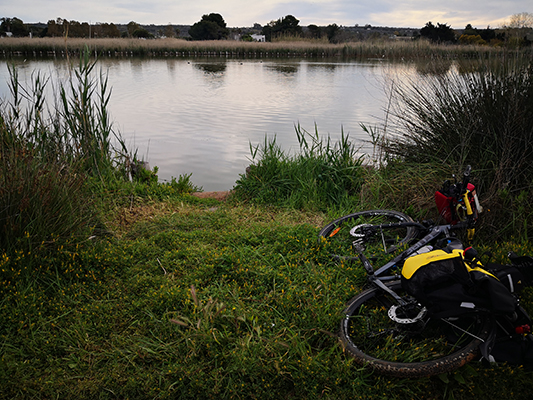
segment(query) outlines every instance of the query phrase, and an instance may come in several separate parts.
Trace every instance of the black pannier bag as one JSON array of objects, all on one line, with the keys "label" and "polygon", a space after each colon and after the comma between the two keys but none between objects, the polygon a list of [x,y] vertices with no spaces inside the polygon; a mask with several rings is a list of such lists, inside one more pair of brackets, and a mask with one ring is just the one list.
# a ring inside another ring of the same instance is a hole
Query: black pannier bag
[{"label": "black pannier bag", "polygon": [[483,269],[478,265],[471,267],[463,259],[463,251],[459,249],[452,250],[436,250],[406,258],[402,271],[402,288],[428,309],[430,313],[437,317],[444,317],[456,315],[476,309],[485,309],[498,314],[509,314],[515,311],[517,304],[516,298],[502,282],[497,277]]}]

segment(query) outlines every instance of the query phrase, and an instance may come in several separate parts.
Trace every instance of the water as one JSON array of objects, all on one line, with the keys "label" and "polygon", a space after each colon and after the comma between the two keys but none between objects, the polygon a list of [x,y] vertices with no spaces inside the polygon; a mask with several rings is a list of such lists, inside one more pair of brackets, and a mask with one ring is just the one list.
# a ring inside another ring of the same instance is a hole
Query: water
[{"label": "water", "polygon": [[[153,166],[159,166],[159,180],[169,180],[182,174],[192,173],[192,182],[206,191],[231,189],[250,161],[250,144],[257,145],[273,135],[283,148],[293,152],[299,150],[294,127],[298,124],[307,131],[314,132],[316,127],[321,135],[330,135],[333,140],[339,138],[342,130],[365,152],[371,152],[368,135],[361,128],[360,123],[373,126],[383,117],[387,102],[385,78],[393,67],[410,70],[408,66],[393,66],[375,61],[365,63],[298,60],[228,60],[216,58],[206,59],[100,59],[97,67],[107,73],[112,92],[109,109],[116,130],[120,132],[128,145]],[[66,75],[68,70],[65,60],[29,60],[17,61],[20,81],[31,81],[31,71],[40,70],[54,80]],[[0,67],[0,94],[4,99],[9,93],[7,82],[9,75],[6,61]]]}]

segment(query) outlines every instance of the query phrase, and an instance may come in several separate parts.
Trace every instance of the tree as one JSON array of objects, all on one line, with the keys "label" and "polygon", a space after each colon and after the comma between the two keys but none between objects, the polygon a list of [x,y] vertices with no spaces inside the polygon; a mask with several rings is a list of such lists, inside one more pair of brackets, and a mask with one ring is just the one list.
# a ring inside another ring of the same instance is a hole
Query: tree
[{"label": "tree", "polygon": [[50,37],[54,37],[63,36],[64,32],[63,31],[64,28],[63,23],[64,20],[60,18],[57,18],[57,20],[49,20],[47,24],[46,33],[46,35]]},{"label": "tree", "polygon": [[[497,35],[495,30],[488,27],[485,29],[481,29],[473,28],[471,24],[467,24],[459,40],[462,43],[473,44],[471,43],[485,44],[481,42],[489,43],[495,39]],[[480,38],[476,38],[477,35]]]},{"label": "tree", "polygon": [[133,21],[130,21],[127,25],[127,33],[129,37],[133,37],[134,32],[140,29],[140,25],[137,23]]},{"label": "tree", "polygon": [[140,27],[134,31],[133,32],[131,35],[132,37],[137,38],[143,38],[147,39],[149,38],[153,38],[153,35],[144,28]]},{"label": "tree", "polygon": [[532,28],[533,26],[533,13],[523,12],[522,13],[518,13],[511,16],[509,22],[506,26],[513,29]]},{"label": "tree", "polygon": [[420,31],[420,35],[434,42],[441,43],[449,42],[453,43],[456,41],[455,37],[455,33],[451,27],[445,24],[436,23],[438,24],[436,26],[431,23],[433,22],[428,22]]},{"label": "tree", "polygon": [[308,29],[310,37],[314,39],[320,39],[322,35],[322,29],[318,26],[314,24],[308,25]]},{"label": "tree", "polygon": [[176,37],[177,33],[177,32],[170,23],[165,28],[163,35],[168,38],[172,38]]},{"label": "tree", "polygon": [[0,35],[4,35],[9,32],[15,37],[22,37],[28,35],[28,30],[24,25],[23,21],[15,17],[13,18],[4,18],[6,17],[0,19],[1,22],[0,27]]},{"label": "tree", "polygon": [[102,24],[98,24],[93,28],[93,32],[92,34],[93,36],[102,37],[106,37],[111,38],[118,37],[122,36],[118,28],[113,23],[109,24],[108,23],[104,23]]},{"label": "tree", "polygon": [[226,23],[221,15],[216,13],[212,13],[207,15],[203,15],[201,20],[192,25],[189,30],[189,34],[193,40],[218,40],[223,39],[228,37],[229,31],[226,27]]},{"label": "tree", "polygon": [[328,39],[330,43],[335,43],[336,41],[336,37],[339,31],[340,31],[340,27],[336,24],[331,24],[326,27],[326,31]]},{"label": "tree", "polygon": [[522,12],[522,13],[515,14],[510,17],[510,21],[505,26],[506,35],[506,39],[507,45],[513,47],[517,47],[526,46],[531,44],[531,35],[533,35],[533,13]]},{"label": "tree", "polygon": [[287,35],[290,36],[296,36],[301,35],[302,29],[299,25],[299,20],[292,15],[288,15],[282,18],[281,18],[276,21],[272,21],[264,27],[263,26],[262,34],[265,35],[267,41],[271,41],[273,37],[274,38]]}]

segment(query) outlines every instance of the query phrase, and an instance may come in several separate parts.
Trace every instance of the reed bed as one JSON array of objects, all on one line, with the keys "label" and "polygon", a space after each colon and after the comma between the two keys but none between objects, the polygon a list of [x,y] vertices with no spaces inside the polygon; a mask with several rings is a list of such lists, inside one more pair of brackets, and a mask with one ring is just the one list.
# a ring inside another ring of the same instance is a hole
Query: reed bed
[{"label": "reed bed", "polygon": [[9,85],[11,97],[1,98],[0,103],[0,246],[9,256],[22,249],[46,248],[50,243],[75,236],[80,240],[86,239],[99,225],[98,213],[93,201],[95,196],[88,189],[87,183],[93,180],[108,180],[125,177],[126,165],[132,158],[119,134],[113,130],[107,109],[110,93],[105,75],[95,76],[95,62],[90,62],[87,53],[80,61],[79,68],[73,70],[70,80],[56,88],[56,98],[47,99],[48,79],[38,72],[34,73],[32,82],[26,86],[19,82],[16,68],[12,67]]},{"label": "reed bed", "polygon": [[[366,41],[332,44],[319,40],[298,40],[267,42],[214,41],[189,41],[182,39],[156,39],[152,40],[136,39],[112,39],[54,38],[1,38],[0,43],[0,52],[4,57],[17,56],[30,56],[39,57],[43,56],[62,57],[80,54],[87,47],[95,56],[122,57],[140,56],[163,57],[188,57],[205,56],[247,58],[274,58],[278,57],[341,58],[413,59],[484,58],[506,55],[506,49],[486,46],[464,45],[437,45],[424,40],[403,41],[387,40]],[[531,52],[531,49],[526,49],[521,52]]]}]

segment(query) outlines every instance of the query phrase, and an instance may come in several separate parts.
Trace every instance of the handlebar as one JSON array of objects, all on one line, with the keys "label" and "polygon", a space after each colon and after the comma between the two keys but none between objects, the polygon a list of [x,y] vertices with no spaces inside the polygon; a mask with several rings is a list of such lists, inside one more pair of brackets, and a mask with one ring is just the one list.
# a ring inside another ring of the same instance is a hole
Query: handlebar
[{"label": "handlebar", "polygon": [[462,192],[460,195],[464,194],[466,192],[470,178],[471,167],[469,164],[466,168],[465,172],[463,174],[463,179],[462,186],[461,188]]},{"label": "handlebar", "polygon": [[452,225],[449,226],[449,229],[452,230],[459,230],[468,229],[472,228],[473,224],[473,221],[469,220],[465,220],[463,221],[457,222],[456,224]]},{"label": "handlebar", "polygon": [[463,182],[464,182],[468,183],[470,175],[471,170],[471,166],[469,165],[468,164],[464,173],[463,174],[463,178],[464,176]]},{"label": "handlebar", "polygon": [[463,174],[463,178],[461,182],[458,182],[454,174],[453,176],[455,181],[453,184],[449,181],[444,181],[443,188],[442,192],[449,196],[453,196],[458,200],[462,199],[463,195],[467,192],[468,185],[470,181],[471,166],[469,164],[465,170]]}]

